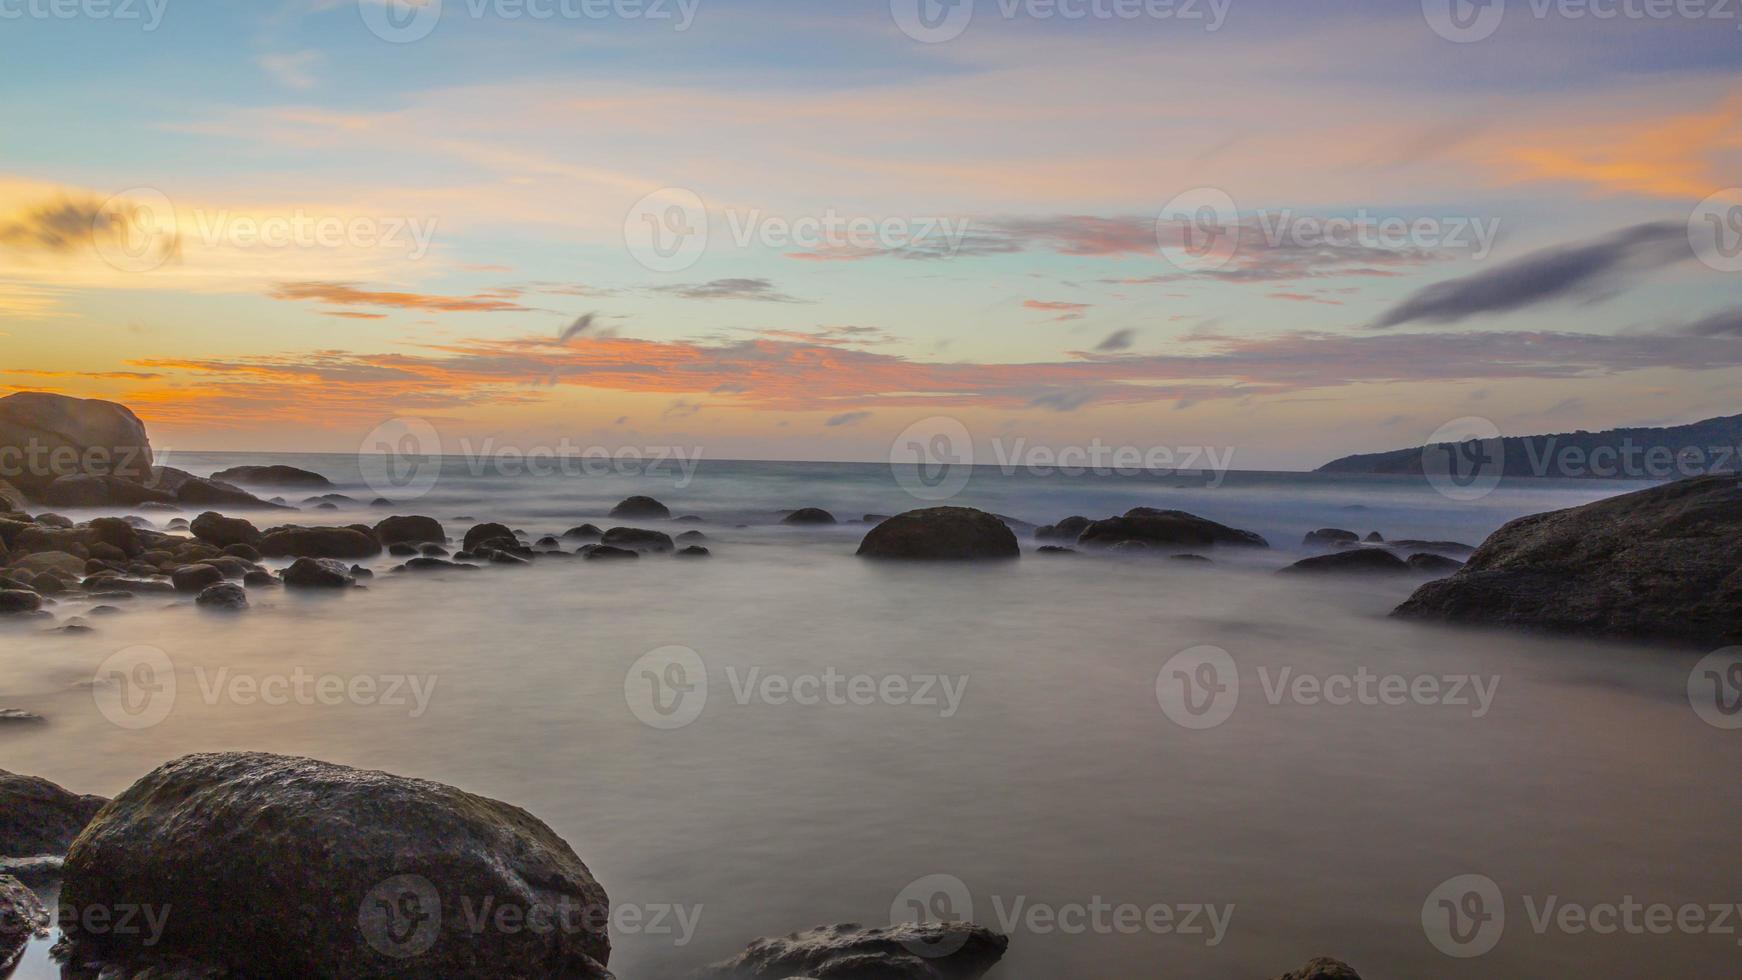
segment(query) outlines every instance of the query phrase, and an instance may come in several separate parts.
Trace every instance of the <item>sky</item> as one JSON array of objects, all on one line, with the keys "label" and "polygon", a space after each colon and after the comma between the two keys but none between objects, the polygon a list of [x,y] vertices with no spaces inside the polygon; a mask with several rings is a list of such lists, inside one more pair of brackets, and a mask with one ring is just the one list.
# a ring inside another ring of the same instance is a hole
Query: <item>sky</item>
[{"label": "sky", "polygon": [[1339,455],[1421,444],[1449,421],[1478,416],[1508,435],[1686,422],[1742,410],[1742,3],[1664,0],[828,0],[0,0],[0,390],[46,390],[124,402],[145,418],[160,449],[353,452],[388,419],[426,420],[448,446],[465,438],[519,446],[694,447],[712,458],[884,460],[902,432],[949,419],[981,445],[1221,447],[1241,469],[1308,469]]}]

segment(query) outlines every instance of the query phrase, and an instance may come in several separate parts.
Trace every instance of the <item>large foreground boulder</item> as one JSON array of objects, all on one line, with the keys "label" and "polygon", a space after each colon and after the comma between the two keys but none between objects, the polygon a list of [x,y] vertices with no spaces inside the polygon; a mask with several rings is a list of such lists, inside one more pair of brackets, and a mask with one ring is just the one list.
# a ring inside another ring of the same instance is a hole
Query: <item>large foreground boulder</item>
[{"label": "large foreground boulder", "polygon": [[1278,980],[1362,980],[1356,971],[1344,962],[1328,957],[1317,957],[1306,964],[1303,968],[1283,974]]},{"label": "large foreground boulder", "polygon": [[240,486],[299,487],[328,487],[334,485],[326,477],[318,473],[286,465],[265,465],[261,466],[242,466],[232,467],[212,474],[210,479]]},{"label": "large foreground boulder", "polygon": [[1742,483],[1742,478],[1733,475],[1698,477],[1581,506],[1514,520],[1489,537],[1455,575],[1424,585],[1394,612],[1395,616],[1457,623],[1512,626],[1598,637],[1639,640],[1709,648],[1742,643]]},{"label": "large foreground boulder", "polygon": [[1020,558],[1021,550],[1015,533],[996,516],[973,508],[957,507],[938,507],[907,512],[883,522],[868,532],[856,553],[862,557],[885,559],[930,560],[991,560]]},{"label": "large foreground boulder", "polygon": [[757,940],[735,959],[711,967],[700,974],[700,980],[786,980],[795,976],[825,980],[976,980],[998,963],[1008,949],[1009,938],[978,926],[964,923],[945,924],[906,924],[870,929],[854,924],[820,927],[785,937]]},{"label": "large foreground boulder", "polygon": [[151,447],[142,421],[124,406],[103,400],[73,398],[45,392],[19,392],[0,399],[0,449],[17,449],[18,455],[6,453],[4,478],[32,496],[59,477],[71,475],[110,476],[140,484],[148,479],[153,461]]},{"label": "large foreground boulder", "polygon": [[0,859],[22,859],[46,855],[63,855],[69,844],[108,801],[100,797],[74,794],[44,779],[19,775],[0,770]]},{"label": "large foreground boulder", "polygon": [[1194,550],[1216,546],[1268,548],[1268,542],[1256,533],[1231,527],[1182,511],[1141,507],[1130,510],[1124,516],[1094,522],[1084,529],[1077,541],[1083,546],[1108,547],[1125,544],[1163,548]]},{"label": "large foreground boulder", "polygon": [[64,952],[75,967],[103,962],[125,971],[158,962],[189,962],[234,976],[270,978],[603,978],[610,952],[608,896],[575,852],[547,826],[522,809],[432,782],[298,758],[248,753],[192,755],[158,768],[123,793],[88,827],[67,854],[61,908],[145,908],[166,910],[157,944],[146,946],[148,936],[82,929],[77,919],[63,916]]}]

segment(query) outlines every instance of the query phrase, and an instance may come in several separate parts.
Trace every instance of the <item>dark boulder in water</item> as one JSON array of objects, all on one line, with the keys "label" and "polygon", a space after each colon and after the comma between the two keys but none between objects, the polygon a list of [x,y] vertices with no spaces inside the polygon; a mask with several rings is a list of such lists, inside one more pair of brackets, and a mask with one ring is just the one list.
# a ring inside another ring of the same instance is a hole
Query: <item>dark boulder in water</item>
[{"label": "dark boulder in water", "polygon": [[181,504],[232,509],[281,510],[292,509],[285,505],[263,500],[240,488],[220,481],[190,477],[179,485],[175,493],[175,500]]},{"label": "dark boulder in water", "polygon": [[1037,549],[1038,554],[1058,556],[1061,555],[1077,555],[1081,554],[1077,549],[1065,546],[1053,545],[1045,545]]},{"label": "dark boulder in water", "polygon": [[172,571],[171,580],[177,592],[197,593],[224,580],[225,576],[221,569],[212,565],[203,563],[182,566]]},{"label": "dark boulder in water", "polygon": [[571,528],[563,533],[562,537],[571,540],[598,540],[603,534],[602,529],[590,523]]},{"label": "dark boulder in water", "polygon": [[1409,552],[1422,551],[1454,556],[1467,556],[1474,553],[1475,547],[1464,543],[1449,541],[1433,541],[1410,539],[1401,539],[1387,543],[1389,547]]},{"label": "dark boulder in water", "polygon": [[37,500],[49,506],[72,507],[135,507],[150,503],[169,503],[177,498],[168,492],[114,476],[82,474],[68,474],[57,478],[34,493]]},{"label": "dark boulder in water", "polygon": [[1516,519],[1492,534],[1455,575],[1425,584],[1393,613],[1400,617],[1465,624],[1513,626],[1570,634],[1712,648],[1742,643],[1742,482],[1736,475],[1698,477],[1573,508]]},{"label": "dark boulder in water", "polygon": [[470,564],[454,562],[443,558],[423,556],[411,559],[405,563],[405,568],[414,571],[436,571],[450,569],[477,570],[478,566]]},{"label": "dark boulder in water", "polygon": [[855,924],[820,927],[785,937],[756,940],[738,957],[703,970],[697,980],[786,980],[793,977],[834,978],[841,980],[976,980],[998,963],[1008,949],[1009,938],[969,923],[907,924],[872,929]]},{"label": "dark boulder in water", "polygon": [[1359,542],[1359,536],[1355,532],[1343,529],[1333,528],[1323,528],[1309,532],[1303,539],[1303,545],[1313,547],[1339,547]]},{"label": "dark boulder in water", "polygon": [[286,587],[314,589],[345,589],[355,585],[355,578],[349,567],[339,561],[326,558],[300,558],[282,573],[282,582]]},{"label": "dark boulder in water", "polygon": [[[158,768],[125,791],[90,824],[67,853],[61,901],[71,908],[139,908],[168,910],[157,933],[89,929],[65,920],[62,953],[74,969],[105,968],[125,977],[172,964],[188,971],[173,976],[535,978],[603,980],[610,952],[608,896],[575,852],[545,824],[520,808],[435,783],[304,759],[253,753],[192,755]],[[492,924],[512,920],[521,928],[475,928],[482,907]]]},{"label": "dark boulder in water", "polygon": [[441,543],[447,539],[443,525],[437,519],[421,516],[395,516],[384,519],[373,527],[374,534],[383,545]]},{"label": "dark boulder in water", "polygon": [[640,557],[639,552],[623,548],[606,545],[586,545],[578,553],[588,560],[636,559]]},{"label": "dark boulder in water", "polygon": [[1183,511],[1135,508],[1121,517],[1093,522],[1079,536],[1079,543],[1086,546],[1106,547],[1125,542],[1140,542],[1154,547],[1195,549],[1216,546],[1268,548],[1268,542],[1256,533],[1233,528]]},{"label": "dark boulder in water", "polygon": [[32,890],[10,875],[0,875],[0,975],[9,974],[31,940],[47,936],[51,920],[48,911]]},{"label": "dark boulder in water", "polygon": [[1021,550],[1014,532],[996,516],[976,509],[961,507],[937,507],[907,512],[880,523],[865,536],[857,552],[860,557],[905,560],[998,560],[1020,558]]},{"label": "dark boulder in water", "polygon": [[246,573],[243,578],[243,585],[248,588],[273,588],[281,585],[280,580],[270,572],[263,570],[254,570]]},{"label": "dark boulder in water", "polygon": [[249,604],[246,592],[243,587],[234,583],[225,582],[211,586],[200,592],[196,599],[196,603],[199,607],[221,611],[238,611],[245,610]]},{"label": "dark boulder in water", "polygon": [[375,557],[382,552],[381,543],[369,532],[352,527],[313,527],[285,526],[268,531],[257,546],[261,554],[271,558],[302,557],[344,559],[351,560]]},{"label": "dark boulder in water", "polygon": [[0,770],[0,859],[22,859],[45,855],[61,855],[95,815],[108,801],[102,797],[74,794],[46,780]]},{"label": "dark boulder in water", "polygon": [[1365,542],[1370,543],[1384,543],[1384,538],[1380,533],[1375,531],[1376,532],[1370,532],[1364,539]]},{"label": "dark boulder in water", "polygon": [[638,528],[616,527],[607,531],[601,538],[601,544],[640,551],[669,552],[675,549],[675,544],[670,536],[662,532]]},{"label": "dark boulder in water", "polygon": [[485,546],[519,548],[521,543],[511,529],[499,523],[483,523],[472,527],[463,538],[462,549],[472,553]]},{"label": "dark boulder in water", "polygon": [[671,515],[669,508],[654,498],[637,495],[625,499],[615,506],[610,512],[608,516],[615,518],[644,519],[668,519]]},{"label": "dark boulder in water", "polygon": [[1281,570],[1285,574],[1395,574],[1409,571],[1410,566],[1395,554],[1383,549],[1357,547],[1329,554],[1312,557],[1297,562]]},{"label": "dark boulder in water", "polygon": [[827,511],[819,508],[808,507],[793,511],[784,518],[781,523],[787,525],[833,525],[839,523],[834,515]]},{"label": "dark boulder in water", "polygon": [[692,545],[683,548],[675,553],[675,557],[682,558],[704,558],[711,557],[711,552],[708,548],[697,545]]},{"label": "dark boulder in water", "polygon": [[1328,957],[1319,957],[1310,961],[1302,968],[1282,975],[1276,980],[1362,980],[1356,971],[1344,962]]},{"label": "dark boulder in water", "polygon": [[322,487],[333,486],[329,479],[318,473],[286,465],[245,466],[229,468],[212,474],[210,479],[241,486],[302,487]]},{"label": "dark boulder in water", "polygon": [[0,589],[0,616],[34,613],[42,608],[43,600],[41,596],[33,591],[21,589]]}]

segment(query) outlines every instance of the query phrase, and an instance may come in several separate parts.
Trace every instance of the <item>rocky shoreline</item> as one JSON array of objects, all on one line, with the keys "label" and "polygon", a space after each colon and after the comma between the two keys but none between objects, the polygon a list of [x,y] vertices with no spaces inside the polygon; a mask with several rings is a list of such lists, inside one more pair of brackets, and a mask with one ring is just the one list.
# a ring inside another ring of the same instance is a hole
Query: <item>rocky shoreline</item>
[{"label": "rocky shoreline", "polygon": [[[222,978],[526,978],[530,980],[609,980],[611,899],[574,850],[537,817],[516,807],[437,783],[300,758],[254,753],[207,753],[161,765],[110,802],[70,793],[42,780],[0,772],[0,851],[0,871],[32,865],[60,883],[57,919],[19,878],[0,873],[0,971],[9,968],[29,942],[46,938],[52,924],[62,933],[52,952],[65,976],[77,980],[218,980]],[[1010,938],[969,922],[826,925],[749,944],[742,954],[693,974],[693,980],[782,980],[797,976],[828,980],[974,980],[995,967],[1010,950]],[[1277,980],[1360,980],[1352,968],[1323,957]],[[550,928],[509,927],[499,914],[480,929],[470,910],[486,902],[528,924],[544,914]],[[117,928],[108,911],[129,909],[139,928]]]}]

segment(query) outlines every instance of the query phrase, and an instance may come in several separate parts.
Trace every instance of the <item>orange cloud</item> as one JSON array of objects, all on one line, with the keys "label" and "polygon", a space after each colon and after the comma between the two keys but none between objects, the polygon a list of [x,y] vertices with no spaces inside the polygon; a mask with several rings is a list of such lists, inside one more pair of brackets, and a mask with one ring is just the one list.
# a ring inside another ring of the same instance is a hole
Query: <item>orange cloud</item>
[{"label": "orange cloud", "polygon": [[276,284],[266,294],[274,299],[294,301],[311,300],[337,305],[368,306],[448,312],[526,312],[531,309],[511,300],[520,293],[516,290],[502,289],[461,297],[401,292],[373,291],[358,288],[354,283],[334,282],[290,282]]},{"label": "orange cloud", "polygon": [[1719,173],[1718,156],[1742,147],[1742,93],[1733,93],[1709,111],[1676,115],[1656,122],[1652,116],[1568,127],[1534,125],[1526,132],[1513,132],[1487,152],[1491,159],[1517,180],[1554,180],[1584,183],[1606,193],[1633,193],[1665,197],[1701,199],[1734,180]]}]

